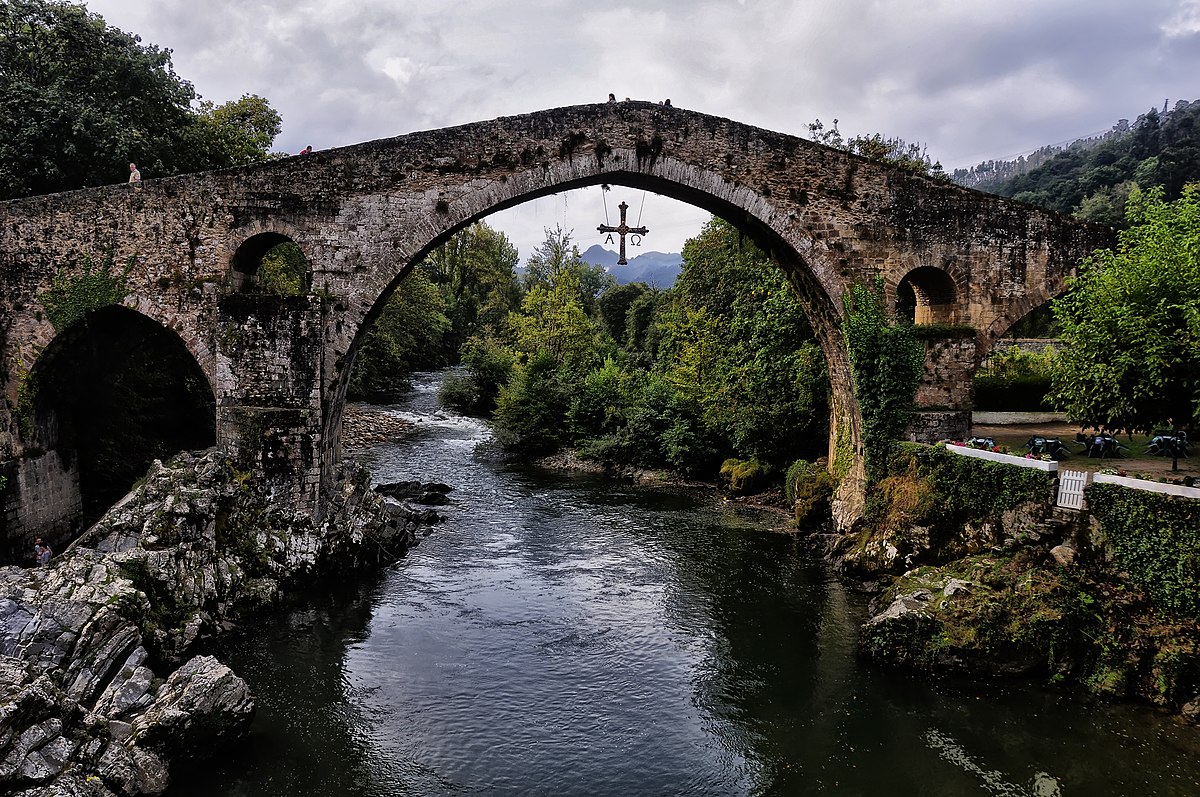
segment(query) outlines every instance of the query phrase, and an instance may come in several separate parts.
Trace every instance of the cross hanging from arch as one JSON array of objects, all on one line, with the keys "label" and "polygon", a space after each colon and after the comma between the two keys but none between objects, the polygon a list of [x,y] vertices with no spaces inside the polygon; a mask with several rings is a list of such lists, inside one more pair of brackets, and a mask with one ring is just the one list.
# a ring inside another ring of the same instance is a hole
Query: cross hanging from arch
[{"label": "cross hanging from arch", "polygon": [[640,245],[641,236],[648,234],[648,227],[629,227],[626,222],[626,215],[628,206],[624,201],[619,205],[620,215],[620,225],[615,227],[605,224],[597,226],[597,230],[602,233],[610,233],[605,243],[612,243],[612,233],[617,233],[620,237],[620,254],[617,264],[622,265],[627,264],[625,247],[627,234],[633,236],[632,244],[636,246]]}]

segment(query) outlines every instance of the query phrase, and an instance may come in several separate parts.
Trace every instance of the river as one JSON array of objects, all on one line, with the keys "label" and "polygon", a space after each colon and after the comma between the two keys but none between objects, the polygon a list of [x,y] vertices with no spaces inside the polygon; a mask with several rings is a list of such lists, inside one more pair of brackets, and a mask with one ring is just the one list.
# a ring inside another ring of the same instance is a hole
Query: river
[{"label": "river", "polygon": [[1084,704],[1076,698],[1004,681],[933,680],[867,666],[853,655],[865,600],[839,583],[789,535],[769,529],[778,519],[741,511],[704,492],[638,487],[594,476],[558,475],[500,463],[476,450],[490,438],[484,424],[436,409],[437,374],[422,374],[408,402],[392,410],[417,424],[415,434],[360,454],[378,481],[442,481],[454,487],[444,523],[386,572],[322,590],[288,612],[224,642],[218,654],[251,684],[260,708],[248,739],[199,771],[180,774],[169,795],[372,795],[528,794],[533,795],[1033,795],[1200,795],[1200,734],[1141,708]]}]

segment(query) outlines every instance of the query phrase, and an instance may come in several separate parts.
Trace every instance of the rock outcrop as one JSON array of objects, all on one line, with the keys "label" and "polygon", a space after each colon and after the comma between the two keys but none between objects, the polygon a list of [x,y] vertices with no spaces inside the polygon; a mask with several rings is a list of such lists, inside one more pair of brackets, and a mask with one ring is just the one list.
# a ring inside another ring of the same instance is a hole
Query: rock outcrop
[{"label": "rock outcrop", "polygon": [[47,567],[30,570],[12,567],[0,569],[0,792],[24,794],[157,795],[168,787],[171,762],[205,754],[244,732],[254,715],[253,699],[241,678],[211,656],[193,656],[198,642],[226,628],[246,614],[269,606],[291,586],[329,572],[393,561],[418,539],[422,516],[371,492],[367,472],[346,464],[327,500],[328,516],[318,520],[275,503],[224,456],[211,452],[179,455],[165,465],[156,461],[144,482]]}]

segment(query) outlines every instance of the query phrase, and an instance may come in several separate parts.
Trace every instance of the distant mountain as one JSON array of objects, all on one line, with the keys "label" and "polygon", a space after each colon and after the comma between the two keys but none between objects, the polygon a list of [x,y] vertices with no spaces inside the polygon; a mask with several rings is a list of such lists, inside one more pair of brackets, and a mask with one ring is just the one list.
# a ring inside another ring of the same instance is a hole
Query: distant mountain
[{"label": "distant mountain", "polygon": [[594,244],[581,254],[586,263],[602,267],[615,278],[618,283],[623,285],[635,282],[642,282],[654,287],[663,288],[671,287],[682,268],[682,256],[678,253],[664,253],[652,251],[629,257],[627,265],[617,265],[619,253],[608,250],[599,244]]}]

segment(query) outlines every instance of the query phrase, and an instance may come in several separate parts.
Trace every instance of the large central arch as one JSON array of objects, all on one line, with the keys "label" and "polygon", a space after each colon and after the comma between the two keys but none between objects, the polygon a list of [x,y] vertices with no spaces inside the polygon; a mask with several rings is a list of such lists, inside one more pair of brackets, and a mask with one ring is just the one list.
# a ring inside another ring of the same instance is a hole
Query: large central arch
[{"label": "large central arch", "polygon": [[[430,238],[410,253],[399,247],[391,252],[381,246],[374,262],[364,264],[369,275],[355,295],[345,334],[338,341],[335,360],[350,364],[365,335],[393,291],[403,289],[403,280],[417,263],[456,232],[490,214],[547,195],[601,184],[618,185],[645,190],[692,204],[734,224],[775,261],[789,279],[826,358],[831,387],[830,462],[835,457],[834,440],[850,440],[856,457],[839,491],[839,515],[860,515],[864,476],[861,454],[861,424],[850,372],[848,355],[840,331],[840,296],[845,284],[835,276],[827,255],[806,232],[776,222],[785,216],[764,196],[729,183],[713,173],[691,164],[665,159],[660,168],[670,177],[623,169],[628,160],[639,162],[647,157],[635,150],[622,152],[610,150],[585,168],[568,159],[566,178],[557,183],[543,164],[476,192],[468,192],[439,209],[443,224],[430,231]],[[351,368],[341,367],[332,374],[331,400],[326,425],[331,460],[340,460],[340,425]]]}]

